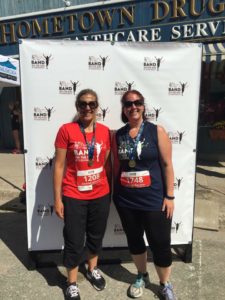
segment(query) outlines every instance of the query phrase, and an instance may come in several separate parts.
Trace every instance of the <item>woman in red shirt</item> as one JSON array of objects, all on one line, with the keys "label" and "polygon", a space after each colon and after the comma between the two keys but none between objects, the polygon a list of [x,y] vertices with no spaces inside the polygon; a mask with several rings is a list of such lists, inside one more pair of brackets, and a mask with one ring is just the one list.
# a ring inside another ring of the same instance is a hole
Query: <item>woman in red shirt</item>
[{"label": "woman in red shirt", "polygon": [[78,267],[82,260],[85,247],[88,251],[88,263],[87,278],[97,290],[101,290],[105,288],[106,284],[104,279],[97,268],[98,254],[101,248],[109,211],[110,199],[110,191],[107,176],[110,172],[109,153],[110,155],[110,133],[107,127],[95,121],[97,109],[99,105],[97,93],[90,89],[85,89],[78,94],[75,103],[78,114],[78,120],[74,122],[65,124],[59,129],[55,143],[56,153],[54,173],[54,187],[55,209],[57,215],[64,220],[64,264],[68,272],[68,286],[66,292],[67,299],[80,299],[80,293],[77,284]]}]

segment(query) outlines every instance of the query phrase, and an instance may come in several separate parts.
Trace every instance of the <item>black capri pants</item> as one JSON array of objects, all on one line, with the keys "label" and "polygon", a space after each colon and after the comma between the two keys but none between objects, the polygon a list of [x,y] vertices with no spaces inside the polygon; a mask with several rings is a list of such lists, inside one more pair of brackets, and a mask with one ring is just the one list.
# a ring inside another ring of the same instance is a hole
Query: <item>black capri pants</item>
[{"label": "black capri pants", "polygon": [[172,256],[170,242],[171,244],[171,219],[166,218],[166,212],[160,211],[150,211],[134,210],[124,207],[117,207],[118,213],[119,213],[123,228],[126,234],[129,249],[132,255],[136,255],[144,253],[146,251],[146,247],[145,242],[143,236],[145,232],[148,243],[153,255],[154,264],[160,267],[169,267],[172,263]]},{"label": "black capri pants", "polygon": [[90,200],[80,200],[64,196],[63,195],[64,213],[64,228],[63,232],[64,240],[64,255],[63,260],[65,268],[73,268],[78,266],[81,262],[83,257],[85,246],[91,254],[97,254],[101,251],[103,237],[105,232],[109,210],[110,202],[110,198],[109,194],[102,197],[96,199]]}]

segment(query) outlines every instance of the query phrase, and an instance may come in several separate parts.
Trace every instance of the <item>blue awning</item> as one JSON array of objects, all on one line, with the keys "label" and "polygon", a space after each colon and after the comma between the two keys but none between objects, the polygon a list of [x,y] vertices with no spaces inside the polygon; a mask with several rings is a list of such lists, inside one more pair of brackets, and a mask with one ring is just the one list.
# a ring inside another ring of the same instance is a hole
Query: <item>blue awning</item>
[{"label": "blue awning", "polygon": [[203,47],[203,60],[204,62],[209,63],[212,61],[221,62],[219,61],[225,60],[225,43],[212,43],[210,44],[204,44]]}]

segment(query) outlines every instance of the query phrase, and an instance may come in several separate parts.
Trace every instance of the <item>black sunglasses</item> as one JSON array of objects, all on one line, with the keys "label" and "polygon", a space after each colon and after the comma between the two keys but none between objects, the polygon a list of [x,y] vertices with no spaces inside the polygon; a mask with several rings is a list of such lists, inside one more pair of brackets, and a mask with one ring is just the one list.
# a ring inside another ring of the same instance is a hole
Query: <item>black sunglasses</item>
[{"label": "black sunglasses", "polygon": [[78,107],[81,109],[86,109],[88,105],[90,108],[91,109],[93,109],[97,108],[98,105],[96,101],[92,101],[88,102],[84,101],[78,101]]},{"label": "black sunglasses", "polygon": [[131,105],[136,105],[134,106],[139,107],[143,105],[144,105],[144,101],[142,99],[138,99],[134,101],[125,101],[123,105],[125,106],[123,107],[129,108],[133,106]]}]

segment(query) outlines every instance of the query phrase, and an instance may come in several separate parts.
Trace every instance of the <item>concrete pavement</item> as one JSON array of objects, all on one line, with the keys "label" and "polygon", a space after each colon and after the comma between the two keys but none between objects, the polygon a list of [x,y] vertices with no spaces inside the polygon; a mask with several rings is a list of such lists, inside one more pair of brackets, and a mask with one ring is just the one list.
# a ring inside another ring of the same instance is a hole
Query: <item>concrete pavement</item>
[{"label": "concrete pavement", "polygon": [[[40,300],[38,299],[47,300],[51,299],[60,300],[65,299],[62,290],[65,286],[65,271],[63,267],[40,268],[30,272],[27,268],[29,263],[27,254],[26,235],[26,218],[24,213],[1,211],[0,222],[0,234],[1,238],[0,245],[0,299],[3,300]],[[225,233],[224,229],[217,232],[195,229],[193,249],[193,263],[186,264],[176,258],[173,264],[173,271],[171,279],[173,283],[177,295],[177,299],[188,300],[219,300],[224,299],[224,294],[225,258],[224,260]],[[121,300],[128,299],[126,292],[130,282],[134,281],[135,275],[135,269],[132,263],[127,262],[119,264],[100,265],[101,270],[107,281],[107,288],[101,292],[96,292],[84,277],[82,273],[79,273],[79,285],[81,292],[81,296],[83,300],[93,299],[108,300]],[[156,274],[152,263],[150,261],[148,268],[152,284],[150,288],[146,290],[142,298],[143,300],[158,299],[155,295],[158,283]],[[116,253],[117,256],[129,259],[129,254],[123,250]],[[111,256],[116,254],[114,252],[106,254]]]},{"label": "concrete pavement", "polygon": [[[24,182],[23,161],[23,155],[0,154],[0,269],[0,300],[16,300],[57,299],[65,299],[62,290],[65,285],[66,274],[64,268],[60,266],[41,268],[32,271],[28,271],[29,259],[27,252],[26,221],[25,208],[17,199]],[[223,283],[225,275],[225,230],[224,226],[225,188],[224,182],[225,172],[225,167],[223,163],[206,164],[202,162],[197,165],[196,192],[196,202],[203,204],[207,201],[218,204],[219,208],[218,231],[194,229],[193,250],[193,263],[185,264],[174,254],[173,272],[171,278],[178,299],[187,300],[215,300],[224,299],[224,290]],[[121,257],[123,262],[116,264],[102,264],[100,268],[107,281],[107,288],[101,292],[95,291],[84,277],[82,269],[79,275],[79,284],[82,300],[92,299],[109,300],[120,300],[129,299],[126,294],[127,288],[135,277],[135,266],[129,262],[130,258],[127,250],[114,250],[110,252],[103,251],[101,258]],[[152,284],[150,288],[146,290],[142,298],[144,300],[157,299],[157,277],[151,259],[148,268]],[[55,261],[60,261],[61,256],[53,253],[50,258]]]}]

